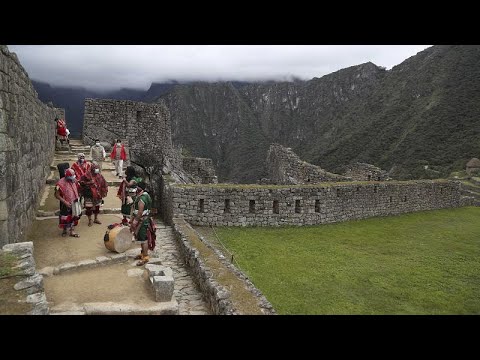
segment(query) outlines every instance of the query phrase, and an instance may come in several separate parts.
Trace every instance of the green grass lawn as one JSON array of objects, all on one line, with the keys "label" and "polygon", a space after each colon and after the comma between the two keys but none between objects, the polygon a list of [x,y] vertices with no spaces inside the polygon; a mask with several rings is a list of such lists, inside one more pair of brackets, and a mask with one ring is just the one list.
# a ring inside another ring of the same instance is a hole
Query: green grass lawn
[{"label": "green grass lawn", "polygon": [[218,236],[234,255],[241,268],[264,294],[280,314],[480,314],[480,208],[475,207],[413,213],[399,216],[306,227],[256,228],[216,228]]}]

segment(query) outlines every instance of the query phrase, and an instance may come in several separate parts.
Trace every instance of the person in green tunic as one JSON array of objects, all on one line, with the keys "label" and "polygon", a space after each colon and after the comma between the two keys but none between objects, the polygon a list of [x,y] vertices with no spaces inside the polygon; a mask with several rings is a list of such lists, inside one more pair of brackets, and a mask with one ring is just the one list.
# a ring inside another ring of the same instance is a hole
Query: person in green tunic
[{"label": "person in green tunic", "polygon": [[128,166],[125,172],[126,177],[120,185],[117,195],[122,201],[121,210],[123,217],[122,224],[128,227],[128,220],[131,216],[131,211],[132,205],[135,199],[136,193],[136,187],[138,183],[142,181],[141,177],[137,176],[134,166]]},{"label": "person in green tunic", "polygon": [[153,250],[155,243],[155,228],[150,216],[152,204],[152,199],[146,190],[146,184],[142,181],[136,184],[137,191],[135,200],[133,204],[133,213],[131,223],[130,230],[134,235],[136,242],[141,243],[141,254],[134,258],[138,260],[137,266],[141,266],[147,263],[149,260],[148,252],[149,248]]}]

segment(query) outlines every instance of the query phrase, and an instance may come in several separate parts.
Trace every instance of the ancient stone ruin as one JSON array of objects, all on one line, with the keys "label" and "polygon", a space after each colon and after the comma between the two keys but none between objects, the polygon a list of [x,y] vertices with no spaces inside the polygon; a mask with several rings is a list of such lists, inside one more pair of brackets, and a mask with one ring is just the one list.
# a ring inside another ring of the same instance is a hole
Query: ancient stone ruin
[{"label": "ancient stone ruin", "polygon": [[[141,170],[166,226],[158,231],[169,253],[156,264],[149,264],[142,273],[154,293],[156,302],[173,302],[167,313],[177,313],[188,301],[201,302],[187,277],[192,276],[213,314],[240,314],[226,287],[218,283],[196,247],[202,247],[202,254],[210,249],[190,225],[237,226],[250,226],[309,225],[331,223],[377,216],[387,216],[418,211],[473,205],[472,197],[462,196],[462,184],[457,181],[440,180],[406,181],[389,181],[386,172],[372,165],[359,163],[348,166],[344,175],[333,174],[315,165],[302,161],[291,149],[278,144],[272,144],[267,155],[268,185],[217,184],[214,166],[210,159],[189,157],[183,157],[172,141],[170,114],[165,104],[105,99],[101,100],[85,99],[83,145],[91,145],[96,137],[108,144],[119,138],[127,145],[131,163]],[[0,46],[0,245],[21,242],[32,223],[54,159],[55,147],[54,117],[65,115],[64,110],[43,104],[38,98],[27,75],[15,55],[9,52],[6,46]],[[76,269],[102,267],[108,264],[129,261],[125,253],[75,261],[49,266],[51,272],[45,270],[38,273],[47,277],[70,272]],[[241,274],[210,248],[211,253],[219,256],[217,265],[224,271],[232,270],[258,304],[258,313],[271,314],[275,312],[263,295]],[[30,279],[16,286],[40,294],[29,298],[41,314],[49,311],[40,286],[41,279],[32,268],[30,260],[24,260]],[[83,313],[114,313],[123,311],[117,304],[106,303],[103,308],[84,306]],[[480,160],[472,159],[467,165],[467,173],[480,170]],[[183,269],[170,267],[175,261],[182,261],[192,274]],[[33,248],[20,256],[30,259]],[[174,297],[183,296],[184,301],[178,305]],[[188,287],[188,292],[181,294],[181,290]],[[181,254],[174,253],[177,245]],[[12,249],[8,245],[3,251]]]},{"label": "ancient stone ruin", "polygon": [[387,171],[381,169],[371,164],[361,163],[358,162],[345,166],[344,176],[348,177],[355,181],[383,181],[390,180],[388,176]]},{"label": "ancient stone ruin", "polygon": [[303,161],[293,152],[291,148],[287,148],[279,144],[272,144],[269,149],[266,160],[270,183],[275,184],[290,185],[313,184],[329,181],[346,181],[351,180],[346,177],[328,172],[320,167]]}]

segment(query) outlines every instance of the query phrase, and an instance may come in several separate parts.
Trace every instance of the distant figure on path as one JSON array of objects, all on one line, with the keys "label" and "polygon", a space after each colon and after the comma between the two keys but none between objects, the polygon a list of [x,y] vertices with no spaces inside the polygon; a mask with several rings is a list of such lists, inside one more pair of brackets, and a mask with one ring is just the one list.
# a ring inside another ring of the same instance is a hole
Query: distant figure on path
[{"label": "distant figure on path", "polygon": [[95,145],[91,147],[90,154],[93,163],[97,164],[99,169],[100,173],[102,172],[103,162],[104,161],[106,157],[106,153],[104,148],[100,143],[99,139],[95,139]]},{"label": "distant figure on path", "polygon": [[81,216],[81,208],[79,200],[79,185],[76,179],[75,172],[69,167],[65,172],[65,176],[58,181],[55,187],[55,196],[60,202],[59,228],[63,228],[62,236],[65,237],[69,228],[70,232],[69,236],[76,237],[80,236],[74,232],[74,227],[78,225],[78,221]]},{"label": "distant figure on path", "polygon": [[124,145],[122,144],[120,139],[117,139],[117,141],[113,148],[111,153],[110,156],[112,160],[115,164],[116,174],[119,178],[122,178],[123,168],[123,163],[126,159],[126,153]]},{"label": "distant figure on path", "polygon": [[57,129],[57,137],[60,141],[60,142],[63,147],[63,143],[65,140],[68,144],[68,135],[66,123],[64,119],[60,119],[56,118],[55,120],[57,124],[56,131]]},{"label": "distant figure on path", "polygon": [[[89,220],[88,226],[92,226],[94,222],[95,224],[102,224],[98,219],[99,210],[102,202],[102,198],[106,198],[108,191],[108,186],[106,180],[100,172],[97,164],[93,163],[90,168],[90,171],[85,174],[80,180],[82,190],[82,194],[84,198],[84,206],[86,210],[86,214]],[[93,211],[94,217],[93,222],[91,217]]]}]

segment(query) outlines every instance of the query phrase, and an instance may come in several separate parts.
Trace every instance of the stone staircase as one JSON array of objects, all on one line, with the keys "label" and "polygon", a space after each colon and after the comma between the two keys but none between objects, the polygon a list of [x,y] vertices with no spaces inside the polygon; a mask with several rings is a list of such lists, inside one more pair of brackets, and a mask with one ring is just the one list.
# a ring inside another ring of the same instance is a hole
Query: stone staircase
[{"label": "stone staircase", "polygon": [[[59,175],[57,165],[61,163],[68,162],[71,166],[78,158],[78,153],[84,153],[88,161],[90,161],[90,147],[83,144],[82,140],[70,140],[70,150],[58,150],[55,152],[54,159],[50,167],[51,172],[46,181],[46,186],[41,200],[39,209],[37,211],[37,217],[51,217],[59,215],[58,201],[54,197],[54,185],[59,181]],[[109,187],[109,191],[108,196],[104,199],[105,203],[100,210],[100,214],[120,214],[120,201],[116,195],[119,186],[123,180],[115,175],[115,168],[107,153],[107,160],[103,162],[102,173],[106,180]]]}]

